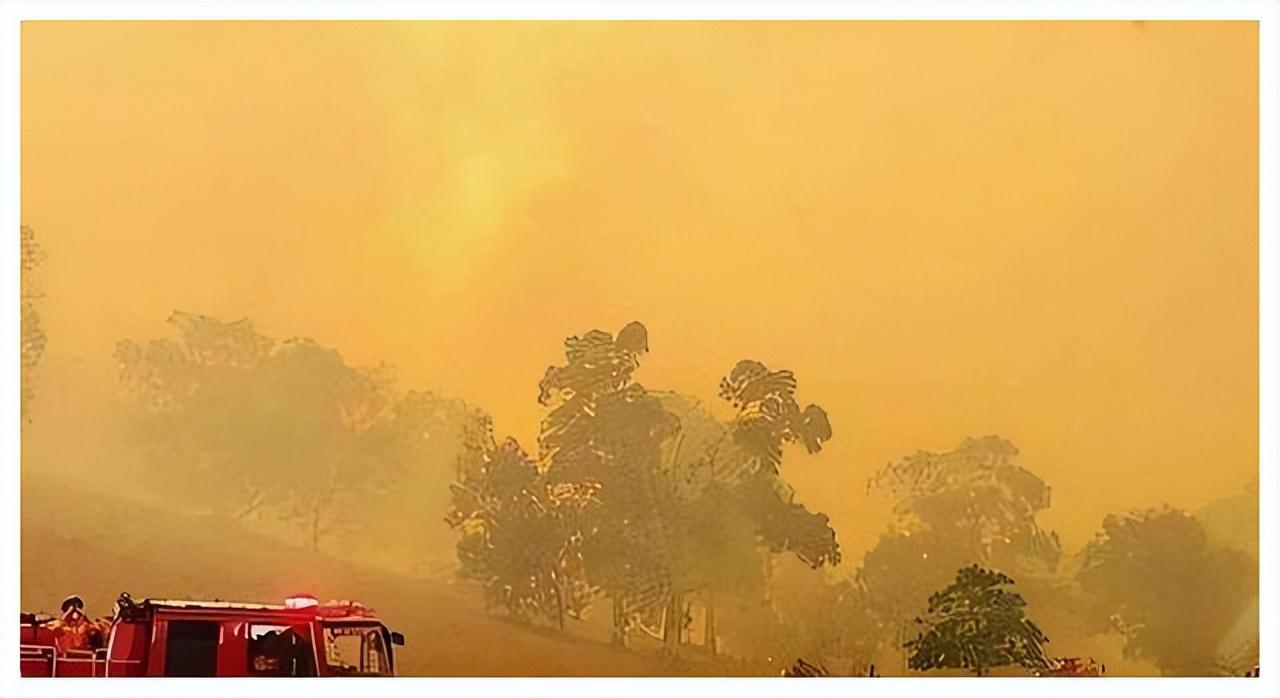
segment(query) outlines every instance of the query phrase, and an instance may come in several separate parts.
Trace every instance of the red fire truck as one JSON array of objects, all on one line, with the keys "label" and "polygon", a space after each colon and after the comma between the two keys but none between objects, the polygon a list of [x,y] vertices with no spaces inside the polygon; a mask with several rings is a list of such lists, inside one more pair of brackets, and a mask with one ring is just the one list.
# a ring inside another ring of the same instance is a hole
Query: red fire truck
[{"label": "red fire truck", "polygon": [[403,635],[389,630],[370,609],[351,601],[333,601],[322,604],[309,594],[291,597],[279,604],[147,599],[135,601],[123,593],[101,648],[59,652],[49,615],[21,614],[21,674],[26,677],[265,676],[393,676],[395,672],[393,645],[404,645]]}]

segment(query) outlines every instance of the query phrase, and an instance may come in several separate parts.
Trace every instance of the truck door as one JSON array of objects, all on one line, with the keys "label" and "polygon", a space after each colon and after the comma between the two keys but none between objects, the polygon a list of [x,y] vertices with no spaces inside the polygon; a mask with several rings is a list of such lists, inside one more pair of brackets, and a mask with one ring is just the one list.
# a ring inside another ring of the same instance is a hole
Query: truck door
[{"label": "truck door", "polygon": [[167,625],[167,637],[165,647],[164,675],[174,677],[212,677],[217,675],[217,657],[221,627],[220,622],[209,620],[168,620]]},{"label": "truck door", "polygon": [[134,676],[146,676],[144,659],[150,639],[151,624],[119,621],[114,624],[108,644],[105,675],[109,677]]}]

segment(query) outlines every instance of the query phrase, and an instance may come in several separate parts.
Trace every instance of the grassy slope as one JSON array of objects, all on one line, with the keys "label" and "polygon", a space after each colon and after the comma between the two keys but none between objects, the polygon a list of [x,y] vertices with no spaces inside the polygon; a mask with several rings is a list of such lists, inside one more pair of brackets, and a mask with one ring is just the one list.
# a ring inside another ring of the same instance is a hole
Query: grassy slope
[{"label": "grassy slope", "polygon": [[322,598],[355,598],[377,610],[384,621],[407,636],[408,644],[399,651],[401,675],[452,676],[578,676],[722,675],[746,673],[747,668],[719,660],[665,660],[655,654],[621,650],[603,643],[491,617],[472,595],[444,580],[419,579],[351,564],[252,534],[226,520],[159,511],[103,492],[80,491],[26,477],[23,484],[21,597],[23,610],[55,610],[61,598],[73,592],[84,596],[92,613],[105,613],[119,592],[154,597],[272,601],[303,590]]}]

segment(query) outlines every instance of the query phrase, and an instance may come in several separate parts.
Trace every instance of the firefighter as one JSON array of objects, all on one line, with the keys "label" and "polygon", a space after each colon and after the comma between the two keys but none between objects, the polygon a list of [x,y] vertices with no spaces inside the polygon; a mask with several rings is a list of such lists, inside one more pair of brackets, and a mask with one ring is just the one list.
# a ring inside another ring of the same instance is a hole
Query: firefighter
[{"label": "firefighter", "polygon": [[256,672],[267,674],[280,674],[280,662],[279,657],[282,652],[280,648],[282,633],[275,631],[270,631],[255,640],[254,645],[256,649],[251,664],[252,669]]},{"label": "firefighter", "polygon": [[111,621],[104,619],[96,621],[89,618],[84,611],[84,600],[77,595],[70,595],[61,604],[62,615],[49,624],[49,628],[53,633],[55,645],[60,655],[75,651],[83,651],[90,652],[103,646]]}]

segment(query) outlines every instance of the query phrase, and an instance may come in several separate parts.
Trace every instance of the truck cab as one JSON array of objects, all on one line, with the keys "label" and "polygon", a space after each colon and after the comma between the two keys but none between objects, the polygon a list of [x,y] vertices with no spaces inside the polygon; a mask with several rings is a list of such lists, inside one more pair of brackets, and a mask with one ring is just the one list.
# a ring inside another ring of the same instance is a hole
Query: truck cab
[{"label": "truck cab", "polygon": [[393,676],[395,672],[393,645],[403,645],[404,637],[389,630],[370,609],[352,601],[332,601],[321,605],[313,596],[293,596],[281,604],[155,599],[136,602],[122,594],[105,646],[74,657],[72,652],[59,653],[47,631],[42,635],[37,622],[28,627],[28,616],[23,617],[22,668],[23,676],[152,676],[203,677],[226,676]]}]

